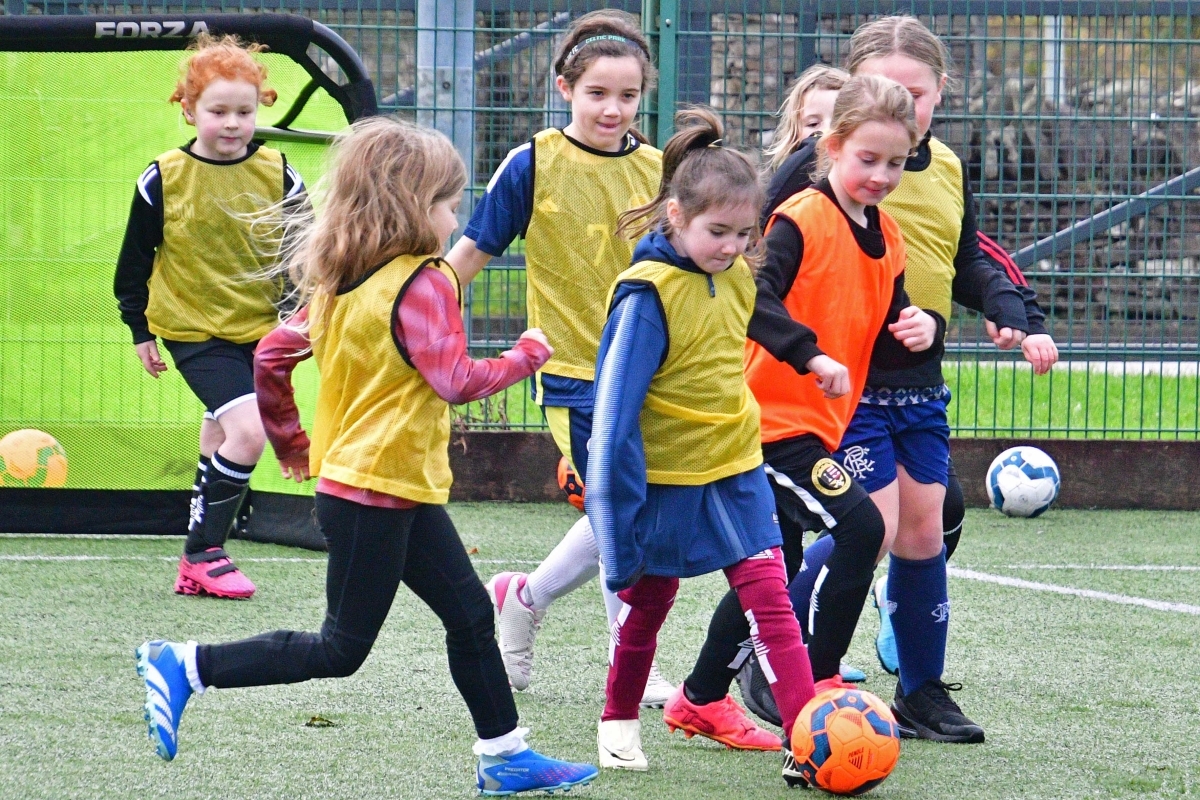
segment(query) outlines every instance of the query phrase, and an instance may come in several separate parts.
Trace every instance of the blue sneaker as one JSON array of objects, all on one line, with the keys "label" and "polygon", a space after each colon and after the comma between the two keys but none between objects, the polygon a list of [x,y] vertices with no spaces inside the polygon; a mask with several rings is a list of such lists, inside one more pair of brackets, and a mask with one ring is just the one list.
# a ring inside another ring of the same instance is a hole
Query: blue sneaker
[{"label": "blue sneaker", "polygon": [[843,681],[854,683],[861,683],[866,681],[867,676],[862,670],[843,662],[839,666],[839,674]]},{"label": "blue sneaker", "polygon": [[177,751],[177,730],[185,706],[193,691],[187,677],[184,661],[184,644],[156,640],[145,643],[136,649],[137,671],[144,681],[146,694],[144,706],[144,717],[147,723],[149,738],[155,743],[157,754],[164,760],[173,760]]},{"label": "blue sneaker", "polygon": [[559,789],[567,792],[573,787],[588,784],[598,775],[598,769],[590,764],[561,761],[544,756],[531,749],[527,749],[517,754],[509,757],[492,756],[480,756],[477,768],[478,787],[480,794],[487,796],[505,796],[528,791],[544,791],[550,794]]},{"label": "blue sneaker", "polygon": [[872,601],[880,616],[880,627],[876,639],[876,653],[882,669],[892,675],[899,675],[898,655],[893,628],[890,619],[890,609],[887,597],[887,575],[883,575],[875,582],[872,592]]}]

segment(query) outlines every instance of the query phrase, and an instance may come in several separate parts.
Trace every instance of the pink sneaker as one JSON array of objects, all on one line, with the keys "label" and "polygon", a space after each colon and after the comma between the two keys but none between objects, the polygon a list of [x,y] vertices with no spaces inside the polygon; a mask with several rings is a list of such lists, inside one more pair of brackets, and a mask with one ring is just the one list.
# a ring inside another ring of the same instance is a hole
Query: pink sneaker
[{"label": "pink sneaker", "polygon": [[222,598],[237,599],[247,599],[255,593],[256,587],[233,563],[225,551],[218,547],[214,547],[190,556],[185,554],[180,560],[178,576],[174,589],[175,593],[189,595],[209,595]]},{"label": "pink sneaker", "polygon": [[496,633],[499,647],[506,672],[513,690],[522,691],[528,688],[531,678],[534,642],[544,616],[544,610],[535,610],[526,605],[519,595],[528,577],[525,573],[501,572],[488,581],[485,587],[494,606],[497,620]]}]

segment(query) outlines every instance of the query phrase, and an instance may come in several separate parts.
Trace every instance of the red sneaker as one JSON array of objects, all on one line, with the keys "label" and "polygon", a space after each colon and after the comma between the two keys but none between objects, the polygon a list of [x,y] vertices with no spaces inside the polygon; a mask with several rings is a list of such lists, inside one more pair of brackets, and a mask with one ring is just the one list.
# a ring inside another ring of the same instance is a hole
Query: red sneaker
[{"label": "red sneaker", "polygon": [[721,743],[732,749],[748,750],[779,751],[782,747],[781,738],[758,727],[729,694],[723,700],[703,705],[695,705],[687,699],[682,684],[664,706],[663,719],[671,732],[681,728],[688,739],[697,734]]},{"label": "red sneaker", "polygon": [[225,551],[217,546],[190,556],[186,554],[180,559],[178,577],[173,590],[178,594],[193,595],[205,594],[221,598],[236,599],[247,599],[255,593],[256,587],[233,563]]}]

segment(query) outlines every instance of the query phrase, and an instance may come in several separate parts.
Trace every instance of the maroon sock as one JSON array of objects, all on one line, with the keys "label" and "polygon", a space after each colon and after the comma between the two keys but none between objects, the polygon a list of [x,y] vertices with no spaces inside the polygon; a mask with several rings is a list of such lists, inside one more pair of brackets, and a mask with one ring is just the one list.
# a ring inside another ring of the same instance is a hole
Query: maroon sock
[{"label": "maroon sock", "polygon": [[612,645],[606,691],[606,702],[601,721],[638,719],[639,708],[656,650],[657,634],[674,602],[679,584],[678,578],[643,576],[634,586],[617,593],[624,605],[618,615],[612,633]]},{"label": "maroon sock", "polygon": [[782,554],[778,547],[724,569],[727,579],[734,590],[750,624],[751,635],[758,660],[769,682],[782,719],[785,735],[789,737],[796,718],[803,707],[815,694],[810,662],[788,594]]}]

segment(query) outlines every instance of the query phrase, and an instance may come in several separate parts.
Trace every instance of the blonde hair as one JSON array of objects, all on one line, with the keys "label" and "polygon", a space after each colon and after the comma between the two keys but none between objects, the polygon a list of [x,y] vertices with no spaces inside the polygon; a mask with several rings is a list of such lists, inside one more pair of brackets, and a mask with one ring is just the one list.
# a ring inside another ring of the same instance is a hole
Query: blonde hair
[{"label": "blonde hair", "polygon": [[[697,105],[677,112],[674,119],[676,132],[668,141],[663,150],[662,175],[657,196],[646,204],[629,210],[619,216],[617,233],[633,240],[658,227],[668,230],[667,201],[672,198],[678,202],[685,220],[689,221],[713,207],[735,207],[747,204],[759,210],[765,202],[765,194],[757,167],[746,154],[720,145],[724,133],[721,119],[712,108]],[[744,258],[753,269],[762,261],[761,232],[757,220]]]},{"label": "blonde hair", "polygon": [[863,62],[869,59],[899,54],[929,66],[938,80],[949,76],[952,66],[949,53],[943,42],[915,17],[904,15],[880,17],[859,27],[851,36],[846,68],[851,74],[855,74]]},{"label": "blonde hair", "polygon": [[900,84],[887,78],[872,75],[852,76],[841,89],[835,102],[830,130],[817,142],[818,164],[814,179],[819,181],[828,176],[832,165],[828,152],[828,145],[831,140],[842,144],[862,125],[869,122],[897,123],[903,126],[909,137],[910,149],[915,147],[920,139],[915,116],[915,105],[911,94]]},{"label": "blonde hair", "polygon": [[765,154],[770,160],[770,167],[777,169],[798,146],[805,137],[801,136],[802,126],[800,118],[805,98],[810,92],[818,90],[829,91],[839,91],[850,76],[845,70],[823,64],[815,64],[807,69],[795,79],[778,113],[780,121],[775,130],[770,146],[765,150]]},{"label": "blonde hair", "polygon": [[[301,308],[317,299],[333,297],[340,289],[353,285],[374,269],[402,255],[440,256],[443,244],[429,216],[432,205],[462,195],[467,178],[465,165],[451,142],[439,132],[393,118],[376,116],[360,120],[334,141],[329,154],[329,169],[317,186],[321,214],[314,216],[311,212],[294,215],[287,224],[289,233],[283,268],[294,285],[295,308]],[[333,304],[320,303],[321,315],[327,314]],[[317,321],[309,318],[307,325],[295,327],[309,330]]]}]

